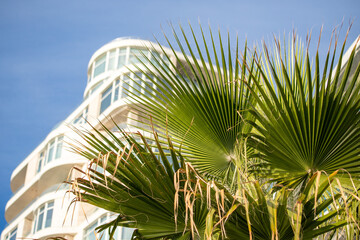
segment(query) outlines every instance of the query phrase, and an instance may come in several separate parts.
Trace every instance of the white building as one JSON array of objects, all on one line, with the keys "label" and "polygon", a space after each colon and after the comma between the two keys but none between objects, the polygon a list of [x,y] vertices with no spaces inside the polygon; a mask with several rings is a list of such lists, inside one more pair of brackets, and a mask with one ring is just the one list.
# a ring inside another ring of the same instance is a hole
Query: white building
[{"label": "white building", "polygon": [[[169,64],[169,60],[154,51],[162,52],[159,48],[151,52],[147,50],[151,43],[147,41],[127,38],[118,38],[105,45],[95,52],[91,58],[88,67],[88,82],[84,92],[84,99],[80,106],[61,123],[53,129],[39,146],[35,148],[31,154],[13,171],[11,178],[11,187],[13,195],[6,204],[5,215],[8,225],[1,234],[1,240],[13,240],[17,238],[38,239],[44,239],[55,236],[80,240],[95,239],[94,231],[95,227],[112,217],[110,213],[87,204],[73,205],[67,210],[73,197],[65,192],[69,187],[63,183],[68,177],[73,178],[80,175],[74,171],[69,175],[71,169],[75,166],[79,168],[85,168],[87,163],[83,158],[67,150],[67,142],[79,137],[69,128],[68,123],[79,127],[89,128],[85,121],[89,121],[94,127],[100,127],[98,120],[102,121],[111,130],[113,122],[106,117],[111,116],[121,127],[130,129],[128,117],[132,114],[129,112],[131,105],[129,99],[122,88],[130,89],[128,84],[140,90],[143,94],[156,88],[150,81],[146,81],[141,73],[142,79],[129,80],[135,76],[128,68],[135,70],[134,64],[140,59],[145,60],[141,52],[147,55],[152,62],[156,64],[153,57],[164,59],[161,64]],[[116,239],[130,239],[133,230],[119,228]],[[171,49],[165,49],[171,57]],[[135,82],[142,84],[141,89]],[[107,239],[106,235],[101,239]]]}]

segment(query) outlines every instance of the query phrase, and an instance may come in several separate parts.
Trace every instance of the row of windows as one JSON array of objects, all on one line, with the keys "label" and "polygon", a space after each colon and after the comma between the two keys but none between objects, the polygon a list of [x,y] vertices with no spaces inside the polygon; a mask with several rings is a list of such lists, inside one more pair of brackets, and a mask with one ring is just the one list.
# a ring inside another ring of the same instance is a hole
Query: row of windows
[{"label": "row of windows", "polygon": [[[51,227],[52,223],[53,214],[54,208],[54,201],[49,201],[37,208],[34,215],[34,219],[33,223],[32,232],[34,234],[39,231],[43,229]],[[109,235],[108,231],[105,231],[97,233],[95,229],[102,224],[108,222],[114,218],[110,216],[110,213],[106,213],[95,221],[88,227],[84,231],[83,240],[94,240],[109,239]],[[114,236],[114,240],[130,240],[133,233],[133,229],[129,228],[122,227],[118,227],[115,232]],[[4,240],[15,240],[17,233],[17,227],[11,231],[5,236]]]},{"label": "row of windows", "polygon": [[143,94],[150,96],[153,94],[153,90],[155,87],[152,81],[143,74],[139,72],[135,73],[131,73],[130,78],[127,76],[122,76],[117,80],[115,81],[102,93],[101,98],[100,114],[106,109],[114,102],[120,99],[127,97],[128,92],[132,92],[138,95]]},{"label": "row of windows", "polygon": [[[122,76],[117,80],[102,93],[101,98],[100,114],[114,102],[127,96],[127,91],[128,91],[138,94],[143,94],[151,96],[155,87],[151,80],[146,79],[145,75],[138,72],[134,74],[130,73],[130,78],[127,76]],[[159,60],[161,56],[157,53],[134,48],[127,47],[125,48],[118,48],[107,52],[100,56],[94,63],[94,70],[92,74],[94,77],[105,71],[105,69],[110,70],[117,68],[120,68],[129,62],[134,64],[140,61],[146,61],[146,58],[141,54],[144,53],[150,60],[151,58],[153,64],[157,64],[158,60],[162,64],[168,64],[168,61],[164,60]],[[37,172],[40,172],[45,165],[53,160],[61,157],[63,138],[63,136],[59,136],[51,141],[40,154],[37,167]],[[88,106],[82,110],[82,112],[71,122],[74,124],[84,124],[88,117]],[[99,82],[90,92],[90,94],[99,88],[103,82]],[[158,58],[157,61],[153,59]]]},{"label": "row of windows", "polygon": [[[99,233],[96,233],[96,227],[100,226],[102,224],[111,220],[110,213],[106,213],[108,214],[105,214],[101,217],[97,219],[97,220],[84,230],[84,235],[83,240],[100,240],[109,239],[109,235],[108,231],[104,231]],[[133,229],[121,227],[118,227],[115,232],[114,237],[115,240],[130,240],[132,236],[133,232]]]},{"label": "row of windows", "polygon": [[[54,206],[54,201],[50,201],[42,205],[38,208],[36,210],[34,215],[34,219],[32,228],[32,232],[33,234],[41,230],[46,228],[51,227],[53,214]],[[11,231],[6,235],[4,239],[7,240],[14,240],[16,239],[17,231],[17,227]]]},{"label": "row of windows", "polygon": [[145,49],[141,49],[128,47],[123,47],[125,48],[120,48],[114,49],[105,53],[101,55],[94,61],[93,65],[90,69],[88,78],[88,82],[102,73],[106,71],[118,69],[128,64],[136,64],[140,62],[145,62],[149,59],[154,65],[158,65],[158,63],[165,64],[169,63],[166,57],[154,51],[150,51]]},{"label": "row of windows", "polygon": [[33,234],[45,228],[51,227],[53,214],[54,207],[54,203],[55,202],[51,201],[49,202],[48,202],[39,207],[35,212],[34,222],[33,227]]},{"label": "row of windows", "polygon": [[40,152],[37,169],[37,173],[41,171],[41,170],[44,166],[52,161],[52,160],[60,158],[62,153],[63,140],[63,136],[58,136],[48,143],[47,145],[41,153]]}]

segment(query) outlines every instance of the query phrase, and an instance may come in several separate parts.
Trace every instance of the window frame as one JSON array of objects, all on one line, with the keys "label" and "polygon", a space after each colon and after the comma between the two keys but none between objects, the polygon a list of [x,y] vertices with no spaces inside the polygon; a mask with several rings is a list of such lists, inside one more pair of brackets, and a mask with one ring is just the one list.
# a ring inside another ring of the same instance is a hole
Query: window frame
[{"label": "window frame", "polygon": [[14,228],[5,235],[5,240],[16,240],[17,232],[18,228],[17,226]]},{"label": "window frame", "polygon": [[[158,88],[152,81],[156,80],[153,75],[151,80],[145,77],[147,76],[141,72],[134,72],[136,73],[131,72],[131,73],[121,75],[109,84],[107,88],[101,93],[99,115],[100,115],[109,107],[115,102],[119,100],[127,98],[126,90],[125,89],[136,94],[144,94],[150,97],[154,97],[154,91]],[[110,99],[110,103],[105,108],[103,102],[109,95],[111,95]]]},{"label": "window frame", "polygon": [[[43,149],[39,154],[38,158],[38,162],[36,166],[36,173],[40,173],[45,166],[53,161],[58,159],[62,157],[63,151],[64,135],[58,135],[49,141]],[[61,152],[59,154],[58,150],[59,151]]]},{"label": "window frame", "polygon": [[[95,220],[89,224],[83,229],[83,233],[82,240],[90,240],[93,238],[88,238],[93,234],[94,234],[96,228],[102,224],[106,223],[114,219],[115,217],[116,216],[112,216],[110,212],[108,212],[101,215]],[[114,239],[117,240],[123,240],[123,236],[125,232],[124,229],[132,229],[119,226],[116,230],[114,235]],[[108,239],[109,235],[108,231],[104,231],[97,233],[97,238],[98,236],[99,240]]]},{"label": "window frame", "polygon": [[[97,57],[93,64],[92,71],[92,79],[93,79],[98,76],[107,71],[107,63],[108,55],[109,51],[106,52]],[[100,72],[95,75],[95,72],[97,68],[102,65],[103,64],[104,64],[103,71]]]},{"label": "window frame", "polygon": [[[46,228],[50,228],[52,226],[52,222],[54,214],[54,200],[51,200],[39,206],[34,212],[34,219],[32,229],[32,233],[34,234]],[[48,217],[51,212],[51,216],[50,223],[47,227],[48,220]],[[39,228],[39,221],[41,215],[41,225]]]},{"label": "window frame", "polygon": [[81,112],[72,122],[72,124],[77,125],[81,125],[86,123],[87,122],[88,112],[88,106],[86,106]]}]

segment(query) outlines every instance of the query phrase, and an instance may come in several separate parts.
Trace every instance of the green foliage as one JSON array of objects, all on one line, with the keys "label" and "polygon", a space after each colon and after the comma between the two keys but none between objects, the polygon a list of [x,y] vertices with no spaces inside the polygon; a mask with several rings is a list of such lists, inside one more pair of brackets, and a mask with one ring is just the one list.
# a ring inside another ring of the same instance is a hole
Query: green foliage
[{"label": "green foliage", "polygon": [[355,66],[355,72],[351,73],[354,63],[355,47],[344,64],[342,60],[345,47],[344,43],[336,61],[336,43],[332,53],[327,54],[323,68],[321,68],[318,51],[312,64],[307,50],[294,37],[286,48],[276,38],[273,51],[264,43],[262,50],[249,50],[247,46],[240,53],[237,40],[233,50],[229,35],[224,44],[220,32],[218,36],[219,47],[210,29],[210,41],[201,29],[201,38],[196,37],[192,27],[190,38],[180,26],[180,36],[174,31],[176,46],[181,52],[175,51],[175,45],[167,38],[170,50],[159,46],[169,65],[164,64],[161,59],[154,63],[149,60],[138,65],[136,69],[146,75],[156,86],[155,94],[136,95],[129,91],[129,96],[138,103],[134,108],[140,122],[149,126],[144,128],[146,139],[141,133],[128,133],[119,128],[116,133],[104,127],[87,132],[78,131],[85,143],[76,143],[72,149],[89,160],[88,171],[72,182],[76,201],[86,202],[118,214],[115,220],[100,227],[99,230],[109,229],[112,234],[117,226],[136,228],[132,239],[331,239],[343,234],[349,239],[359,236],[359,195],[358,190],[360,153],[359,149],[360,91],[359,77],[360,65]]}]

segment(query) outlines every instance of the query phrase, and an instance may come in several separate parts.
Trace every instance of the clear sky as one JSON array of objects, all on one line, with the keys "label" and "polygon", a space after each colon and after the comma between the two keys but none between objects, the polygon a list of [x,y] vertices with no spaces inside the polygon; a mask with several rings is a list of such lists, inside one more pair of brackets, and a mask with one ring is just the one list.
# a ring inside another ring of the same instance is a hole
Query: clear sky
[{"label": "clear sky", "polygon": [[[86,74],[88,61],[95,50],[115,38],[125,36],[133,36],[153,40],[155,35],[161,39],[162,29],[169,33],[169,22],[176,26],[180,21],[185,26],[189,20],[196,29],[199,18],[205,27],[209,22],[215,31],[219,26],[223,32],[229,31],[232,36],[238,35],[243,40],[246,35],[250,43],[268,38],[275,34],[289,33],[295,28],[301,38],[305,40],[308,29],[317,33],[324,24],[323,41],[326,50],[332,29],[344,21],[343,35],[351,19],[354,23],[348,39],[351,44],[360,33],[360,0],[339,1],[327,0],[276,1],[208,0],[127,0],[102,0],[42,0],[0,0],[0,151],[1,155],[0,182],[0,232],[5,226],[4,211],[6,202],[12,195],[10,188],[10,177],[13,170],[46,136],[54,126],[74,110],[81,102],[86,83]],[[323,55],[325,50],[320,50]]]}]

